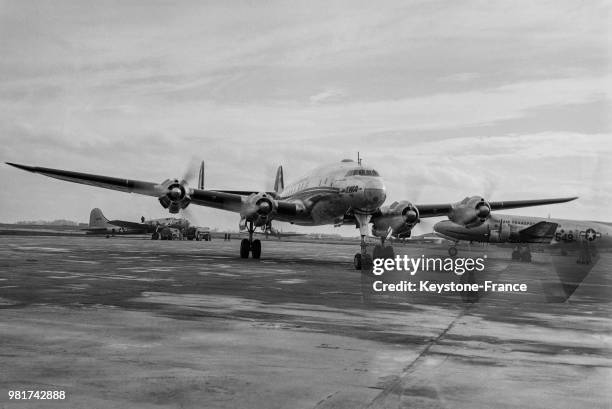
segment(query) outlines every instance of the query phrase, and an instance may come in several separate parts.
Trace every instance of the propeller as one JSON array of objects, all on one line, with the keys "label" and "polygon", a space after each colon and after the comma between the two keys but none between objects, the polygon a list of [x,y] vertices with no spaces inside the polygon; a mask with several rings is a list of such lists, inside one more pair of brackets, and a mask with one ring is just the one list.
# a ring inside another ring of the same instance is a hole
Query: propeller
[{"label": "propeller", "polygon": [[[183,175],[183,179],[187,185],[196,186],[196,182],[198,178],[199,172],[199,168],[202,161],[193,154],[188,161],[185,171]],[[187,206],[181,210],[183,218],[187,219],[191,224],[199,225],[198,217],[196,215],[189,206]]]}]

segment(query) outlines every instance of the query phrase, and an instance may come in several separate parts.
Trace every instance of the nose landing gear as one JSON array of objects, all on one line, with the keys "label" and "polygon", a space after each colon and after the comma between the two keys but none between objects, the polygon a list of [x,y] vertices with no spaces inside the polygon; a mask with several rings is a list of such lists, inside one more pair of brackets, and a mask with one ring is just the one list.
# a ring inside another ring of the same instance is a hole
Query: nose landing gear
[{"label": "nose landing gear", "polygon": [[365,238],[368,233],[368,224],[371,218],[370,214],[355,213],[355,217],[357,222],[357,226],[360,231],[360,253],[356,253],[354,257],[354,269],[359,270],[370,269],[372,265],[372,258],[367,252],[367,244]]}]

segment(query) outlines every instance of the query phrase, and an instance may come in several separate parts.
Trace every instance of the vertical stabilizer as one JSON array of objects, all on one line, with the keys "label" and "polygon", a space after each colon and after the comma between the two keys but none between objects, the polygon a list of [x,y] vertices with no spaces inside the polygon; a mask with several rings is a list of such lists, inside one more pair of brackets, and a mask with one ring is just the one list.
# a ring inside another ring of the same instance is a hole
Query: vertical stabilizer
[{"label": "vertical stabilizer", "polygon": [[98,208],[94,208],[90,213],[89,228],[93,229],[98,228],[106,228],[108,220],[103,214],[101,210]]},{"label": "vertical stabilizer", "polygon": [[198,189],[202,190],[204,189],[205,173],[205,162],[203,161],[202,160],[199,172],[198,181]]},{"label": "vertical stabilizer", "polygon": [[281,193],[284,189],[284,183],[283,170],[282,166],[279,166],[277,170],[275,182],[274,187],[274,191],[277,193]]}]

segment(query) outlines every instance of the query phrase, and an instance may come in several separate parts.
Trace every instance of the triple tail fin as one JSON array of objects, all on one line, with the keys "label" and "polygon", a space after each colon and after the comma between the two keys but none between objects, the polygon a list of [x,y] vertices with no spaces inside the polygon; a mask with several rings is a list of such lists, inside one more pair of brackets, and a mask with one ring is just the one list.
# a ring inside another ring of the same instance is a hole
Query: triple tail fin
[{"label": "triple tail fin", "polygon": [[205,161],[202,161],[201,164],[199,172],[198,181],[198,189],[203,190],[204,190],[205,172]]},{"label": "triple tail fin", "polygon": [[276,177],[274,185],[274,190],[277,194],[281,193],[284,189],[284,183],[283,170],[282,166],[279,166],[277,170]]}]

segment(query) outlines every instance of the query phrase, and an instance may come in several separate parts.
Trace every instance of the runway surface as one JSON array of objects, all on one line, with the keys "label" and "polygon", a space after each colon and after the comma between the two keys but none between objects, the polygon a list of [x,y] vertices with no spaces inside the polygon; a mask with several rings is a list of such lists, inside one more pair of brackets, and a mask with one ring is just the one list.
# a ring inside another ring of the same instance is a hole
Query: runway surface
[{"label": "runway surface", "polygon": [[[264,241],[262,261],[238,259],[238,242],[165,242],[131,238],[59,237],[0,237],[0,394],[1,408],[203,408],[546,408],[612,408],[612,339],[610,254],[604,254],[567,302],[557,302],[563,289],[549,256],[536,253],[532,264],[507,261],[508,250],[474,248],[470,255],[488,254],[484,275],[473,279],[527,283],[528,293],[488,293],[466,298],[460,294],[376,293],[371,289],[376,277],[353,270],[352,261],[356,246]],[[7,390],[66,390],[66,401],[9,401]],[[445,256],[446,248],[408,246],[395,248],[398,254]],[[430,273],[426,278],[438,283],[456,279],[452,274]],[[579,268],[570,256],[566,261],[571,271]]]}]

